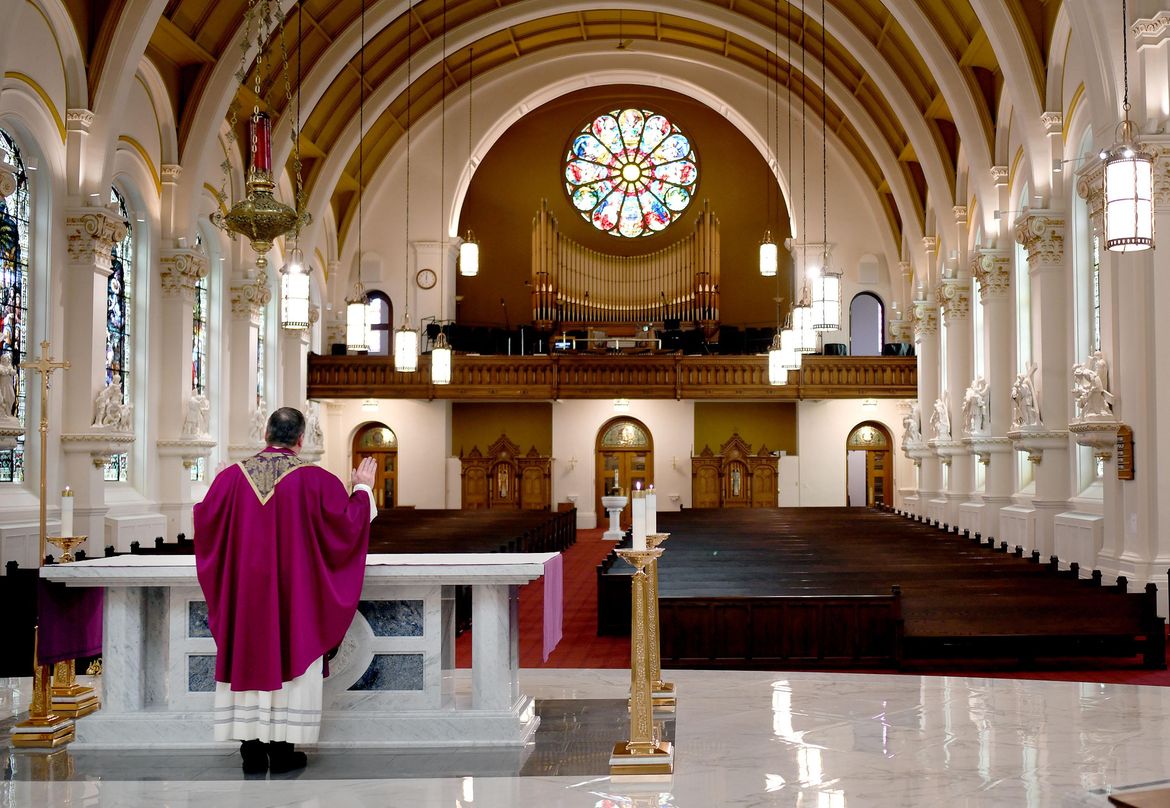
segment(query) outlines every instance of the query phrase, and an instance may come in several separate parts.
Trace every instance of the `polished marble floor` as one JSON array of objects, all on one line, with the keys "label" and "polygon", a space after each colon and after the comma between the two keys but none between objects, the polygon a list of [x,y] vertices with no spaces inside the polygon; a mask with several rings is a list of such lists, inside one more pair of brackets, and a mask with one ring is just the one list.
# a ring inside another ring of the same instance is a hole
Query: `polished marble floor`
[{"label": "polished marble floor", "polygon": [[[4,780],[0,782],[0,805],[141,808],[273,807],[338,808],[446,806],[456,808],[606,808],[719,806],[829,808],[852,806],[1106,806],[1109,792],[1170,785],[1170,688],[997,679],[815,673],[670,671],[681,695],[672,727],[677,750],[675,775],[660,781],[613,781],[604,773],[604,752],[622,726],[620,707],[629,680],[623,671],[525,670],[522,687],[542,702],[544,729],[541,740],[520,760],[509,762],[480,751],[314,755],[307,770],[290,776],[246,779],[230,754],[178,757],[165,751],[100,757],[104,753],[71,751],[53,760],[5,749]],[[0,687],[0,711],[19,710],[19,696]]]}]

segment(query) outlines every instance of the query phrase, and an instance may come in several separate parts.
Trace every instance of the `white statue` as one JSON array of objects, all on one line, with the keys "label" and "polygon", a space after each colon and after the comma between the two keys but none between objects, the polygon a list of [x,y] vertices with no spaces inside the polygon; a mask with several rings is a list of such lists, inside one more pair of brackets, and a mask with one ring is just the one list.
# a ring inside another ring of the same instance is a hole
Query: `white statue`
[{"label": "white statue", "polygon": [[965,393],[962,409],[964,429],[967,434],[979,434],[986,429],[988,409],[989,382],[980,376],[975,378]]},{"label": "white statue", "polygon": [[920,412],[918,402],[912,404],[910,412],[905,415],[903,419],[903,423],[904,429],[902,437],[902,441],[903,445],[921,442]]},{"label": "white statue", "polygon": [[1079,416],[1083,418],[1113,418],[1112,404],[1114,397],[1108,390],[1108,364],[1099,350],[1094,352],[1082,363],[1074,363],[1073,368],[1073,386],[1072,391],[1075,397]]},{"label": "white statue", "polygon": [[952,436],[949,412],[945,399],[946,395],[945,390],[943,396],[935,401],[934,406],[934,410],[930,419],[930,424],[934,431],[934,437],[939,440],[946,441],[951,440]]},{"label": "white statue", "polygon": [[1036,399],[1036,391],[1034,383],[1034,377],[1038,367],[1035,363],[1029,362],[1024,373],[1019,373],[1011,389],[1011,396],[1013,403],[1013,413],[1012,428],[1043,426],[1039,409]]},{"label": "white statue", "polygon": [[187,400],[186,416],[182,428],[182,437],[187,438],[197,438],[209,434],[209,416],[210,402],[204,394],[193,393]]},{"label": "white statue", "polygon": [[249,439],[252,444],[261,444],[265,443],[265,436],[267,420],[265,401],[261,399],[256,407],[252,412],[250,424]]},{"label": "white statue", "polygon": [[123,402],[123,393],[120,372],[113,371],[109,384],[99,392],[94,401],[94,418],[91,426],[107,428],[116,432],[128,432],[132,430],[132,405]]},{"label": "white statue", "polygon": [[305,439],[305,444],[310,447],[319,449],[323,447],[324,439],[322,430],[319,419],[319,404],[315,401],[307,401],[305,407],[306,424]]},{"label": "white statue", "polygon": [[0,354],[0,421],[9,420],[15,420],[17,385],[17,370],[13,364],[11,353]]}]

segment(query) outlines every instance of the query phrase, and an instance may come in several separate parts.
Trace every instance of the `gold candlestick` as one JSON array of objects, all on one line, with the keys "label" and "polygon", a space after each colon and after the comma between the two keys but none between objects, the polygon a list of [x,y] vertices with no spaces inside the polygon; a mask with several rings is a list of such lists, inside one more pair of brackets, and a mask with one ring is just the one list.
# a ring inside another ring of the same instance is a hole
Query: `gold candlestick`
[{"label": "gold candlestick", "polygon": [[[51,708],[55,713],[74,718],[79,718],[92,713],[101,707],[100,702],[93,687],[78,684],[76,680],[76,660],[70,659],[55,663],[52,670]],[[76,561],[70,550],[86,541],[87,536],[70,536],[66,537],[48,537],[48,541],[61,549],[64,553],[58,558],[58,563],[71,563]]]},{"label": "gold candlestick", "polygon": [[610,760],[611,775],[660,775],[673,773],[674,750],[672,744],[655,738],[652,703],[653,685],[651,679],[648,627],[649,619],[646,594],[648,579],[647,567],[663,553],[659,548],[636,550],[623,548],[616,551],[621,558],[635,567],[632,583],[631,622],[631,690],[629,739],[615,744]]},{"label": "gold candlestick", "polygon": [[[658,586],[658,559],[654,558],[648,566],[647,606],[649,645],[649,660],[651,680],[653,688],[652,702],[655,708],[671,709],[677,706],[676,692],[674,683],[663,681],[661,667],[661,643]],[[670,537],[669,533],[647,533],[647,545],[652,548],[658,548]]]},{"label": "gold candlestick", "polygon": [[[14,747],[29,748],[55,748],[71,741],[75,735],[73,719],[50,712],[50,672],[48,666],[40,664],[37,654],[38,636],[34,634],[33,682],[34,686],[28,719],[13,727],[11,739]],[[48,341],[41,341],[41,359],[23,362],[24,369],[41,372],[40,420],[38,429],[40,436],[40,458],[39,547],[38,566],[42,565],[46,552],[47,529],[46,524],[46,473],[48,418],[48,394],[50,378],[55,370],[69,368],[69,362],[55,362],[50,354]]]}]

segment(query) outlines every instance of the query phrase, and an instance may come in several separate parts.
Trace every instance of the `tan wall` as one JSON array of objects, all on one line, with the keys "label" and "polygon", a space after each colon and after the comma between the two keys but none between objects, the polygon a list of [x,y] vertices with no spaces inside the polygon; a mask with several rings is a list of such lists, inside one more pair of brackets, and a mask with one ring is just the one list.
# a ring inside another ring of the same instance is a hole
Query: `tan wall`
[{"label": "tan wall", "polygon": [[790,454],[795,454],[797,449],[797,412],[795,403],[759,402],[731,403],[697,402],[695,406],[694,449],[696,456],[707,445],[714,452],[736,432],[757,452],[764,444],[772,451],[783,450]]},{"label": "tan wall", "polygon": [[[787,217],[776,183],[760,155],[745,137],[722,116],[697,101],[669,91],[646,87],[610,86],[579,91],[546,104],[519,120],[497,141],[477,169],[463,207],[459,232],[472,228],[481,244],[481,270],[476,278],[458,278],[458,320],[467,324],[504,324],[503,298],[511,326],[532,321],[530,287],[523,284],[531,278],[531,227],[542,198],[548,199],[563,234],[593,249],[612,254],[634,255],[655,252],[691,234],[704,200],[709,200],[721,227],[721,320],[730,324],[766,326],[775,325],[777,282],[758,275],[758,245],[767,226],[767,194],[771,193],[772,231],[778,243],[787,237]],[[635,239],[618,238],[595,230],[572,206],[563,186],[562,161],[573,136],[598,113],[634,104],[665,114],[689,136],[698,158],[700,178],[694,199],[682,217],[659,235]],[[786,277],[780,291],[788,298]]]},{"label": "tan wall", "polygon": [[500,404],[454,403],[452,407],[452,434],[451,449],[454,456],[469,453],[475,445],[483,452],[503,434],[519,446],[522,453],[527,453],[534,445],[542,455],[551,455],[552,445],[552,403],[516,403]]}]

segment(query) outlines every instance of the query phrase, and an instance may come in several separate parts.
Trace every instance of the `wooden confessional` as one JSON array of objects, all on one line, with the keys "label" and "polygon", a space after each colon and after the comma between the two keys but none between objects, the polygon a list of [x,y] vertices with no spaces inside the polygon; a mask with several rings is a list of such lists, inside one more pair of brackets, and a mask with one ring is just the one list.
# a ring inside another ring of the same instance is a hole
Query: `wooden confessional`
[{"label": "wooden confessional", "polygon": [[736,432],[721,447],[717,455],[707,445],[698,456],[692,457],[692,508],[753,508],[776,507],[778,502],[778,460],[765,445],[757,453],[752,455],[751,447]]},{"label": "wooden confessional", "polygon": [[462,509],[515,510],[549,510],[551,503],[551,456],[541,455],[534,446],[525,454],[521,456],[520,447],[503,434],[483,453],[476,445],[469,453],[461,456],[462,498]]}]

